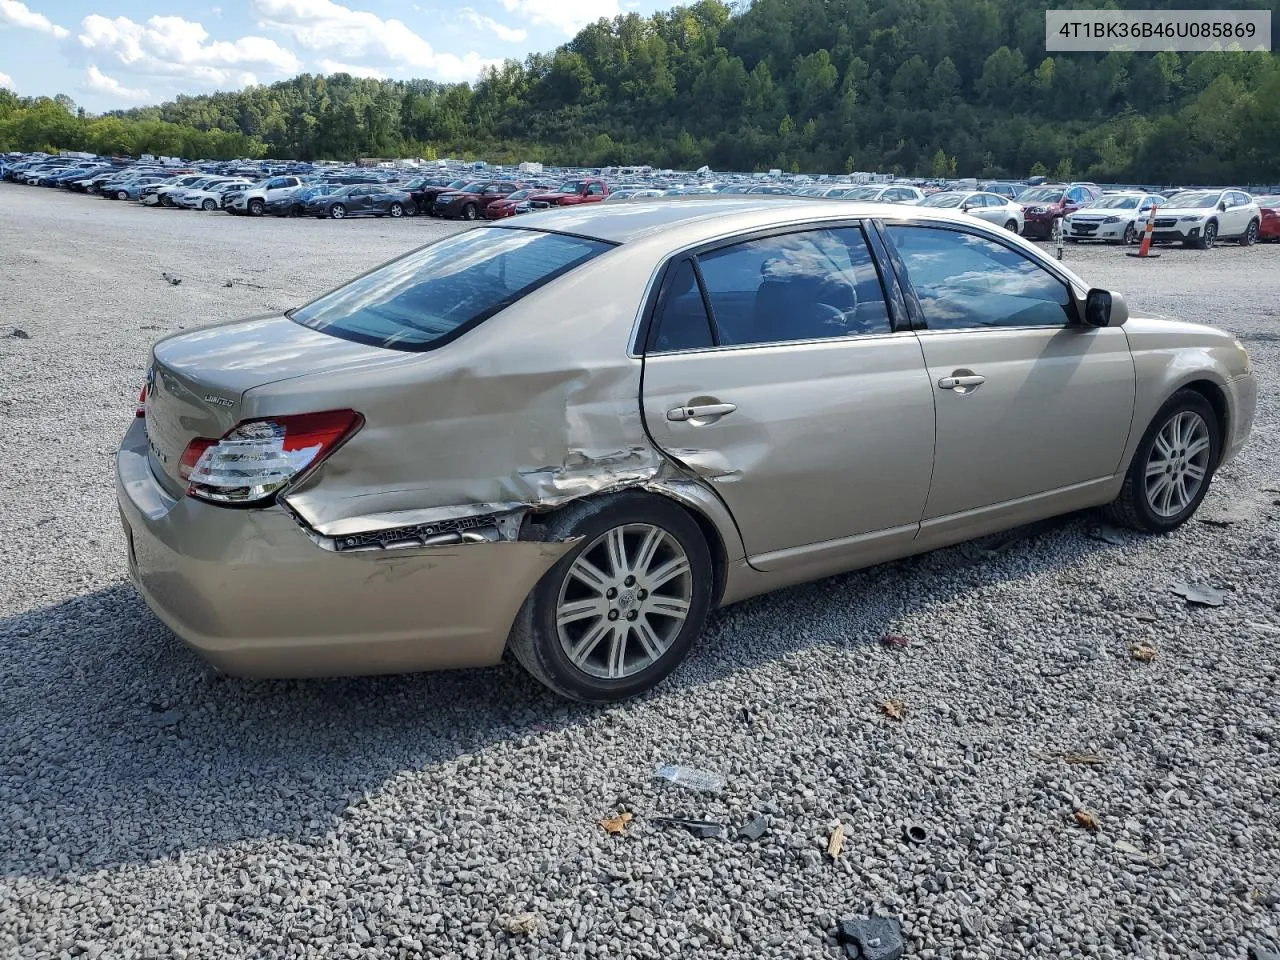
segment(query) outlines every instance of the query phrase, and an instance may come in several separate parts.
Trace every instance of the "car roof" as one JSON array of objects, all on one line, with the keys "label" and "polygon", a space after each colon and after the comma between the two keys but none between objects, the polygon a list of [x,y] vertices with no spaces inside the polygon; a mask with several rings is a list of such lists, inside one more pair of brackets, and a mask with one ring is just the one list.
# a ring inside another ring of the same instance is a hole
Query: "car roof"
[{"label": "car roof", "polygon": [[670,232],[680,244],[700,242],[739,232],[816,220],[877,217],[892,219],[946,219],[971,226],[981,223],[970,216],[951,213],[941,209],[871,201],[855,201],[787,195],[688,195],[649,200],[632,198],[624,204],[588,204],[533,213],[513,222],[494,223],[499,229],[536,229],[573,234],[613,243],[626,243]]}]

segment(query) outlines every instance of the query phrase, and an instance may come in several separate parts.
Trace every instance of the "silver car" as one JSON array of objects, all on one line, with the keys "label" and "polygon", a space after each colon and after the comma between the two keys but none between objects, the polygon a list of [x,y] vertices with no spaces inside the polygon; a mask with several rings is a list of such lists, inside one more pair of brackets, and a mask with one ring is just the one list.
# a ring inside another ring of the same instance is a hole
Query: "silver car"
[{"label": "silver car", "polygon": [[179,635],[225,671],[262,676],[339,675],[495,664],[508,648],[533,675],[566,697],[612,701],[651,687],[681,663],[714,609],[766,591],[906,556],[1058,514],[1096,506],[1139,531],[1169,532],[1194,514],[1218,468],[1237,454],[1251,431],[1257,387],[1241,343],[1212,326],[1130,316],[1122,295],[1097,289],[1005,228],[946,208],[720,196],[579,206],[483,225],[420,248],[287,313],[179,332],[154,345],[142,403],[117,455],[117,490],[131,576],[153,610]]},{"label": "silver car", "polygon": [[932,194],[921,202],[921,206],[940,209],[955,209],[1003,227],[1010,232],[1022,234],[1025,219],[1023,206],[998,194],[979,191],[952,191]]}]

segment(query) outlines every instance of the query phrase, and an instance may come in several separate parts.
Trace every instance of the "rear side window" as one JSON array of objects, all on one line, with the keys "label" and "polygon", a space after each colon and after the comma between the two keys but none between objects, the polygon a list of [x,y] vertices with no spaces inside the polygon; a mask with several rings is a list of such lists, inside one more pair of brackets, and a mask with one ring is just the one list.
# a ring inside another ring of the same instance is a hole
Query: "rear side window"
[{"label": "rear side window", "polygon": [[714,342],[700,287],[691,260],[685,258],[673,270],[663,288],[655,321],[655,333],[650,350],[654,352],[665,352],[713,347]]},{"label": "rear side window", "polygon": [[861,229],[853,227],[805,231],[762,238],[713,251],[698,258],[720,343],[726,345],[767,343],[887,333],[892,332],[881,282]]},{"label": "rear side window", "polygon": [[379,268],[289,314],[299,324],[349,340],[405,351],[425,351],[441,346],[540,287],[610,249],[611,245],[602,241],[520,229],[491,228],[464,232],[423,248]]}]

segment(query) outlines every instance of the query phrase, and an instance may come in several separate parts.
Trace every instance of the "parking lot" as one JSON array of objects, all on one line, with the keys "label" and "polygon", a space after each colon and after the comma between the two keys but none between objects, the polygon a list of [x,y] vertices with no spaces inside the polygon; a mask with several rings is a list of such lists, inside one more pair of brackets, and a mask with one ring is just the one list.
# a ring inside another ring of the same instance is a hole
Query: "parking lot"
[{"label": "parking lot", "polygon": [[[869,909],[902,919],[910,958],[1143,957],[1245,958],[1249,945],[1280,949],[1280,590],[1275,573],[1280,523],[1280,245],[1160,250],[1159,260],[1132,260],[1118,247],[1068,246],[1067,263],[1096,285],[1124,291],[1132,310],[1212,323],[1237,333],[1251,352],[1260,383],[1258,418],[1249,448],[1218,476],[1198,519],[1166,538],[1109,530],[1088,514],[755,599],[718,613],[687,663],[651,696],[607,709],[565,705],[511,664],[481,671],[329,681],[261,682],[217,676],[157,621],[125,580],[111,456],[133,412],[151,342],[172,330],[287,308],[406,249],[465,226],[434,220],[291,221],[159,210],[0,183],[0,540],[0,957],[833,957],[836,920]],[[771,823],[761,839],[703,839],[649,819],[660,814],[741,825],[763,812]],[[684,792],[652,777],[667,762],[721,772],[728,784],[718,796]],[[1183,581],[1225,588],[1222,607],[1192,607],[1171,589]],[[621,836],[609,836],[597,822],[626,808],[636,817]],[[901,722],[886,717],[876,705],[892,698],[905,704]],[[826,852],[837,820],[847,837],[838,858]],[[903,840],[905,822],[926,827],[924,843]],[[1135,642],[1159,651],[1150,663],[1130,655]],[[886,634],[910,638],[906,650],[880,644]]]}]

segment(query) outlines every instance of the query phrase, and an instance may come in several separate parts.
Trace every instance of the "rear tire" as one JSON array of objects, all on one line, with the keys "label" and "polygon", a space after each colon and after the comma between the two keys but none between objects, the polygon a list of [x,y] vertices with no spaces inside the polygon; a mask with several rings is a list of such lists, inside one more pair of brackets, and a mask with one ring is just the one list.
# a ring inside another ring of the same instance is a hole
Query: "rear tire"
[{"label": "rear tire", "polygon": [[[1119,496],[1104,510],[1109,519],[1118,524],[1149,533],[1167,533],[1183,524],[1193,515],[1207,493],[1221,453],[1221,430],[1214,407],[1200,394],[1192,390],[1182,390],[1175,394],[1154,417],[1135,452]],[[1194,428],[1194,438],[1183,444],[1176,435]],[[1177,497],[1165,502],[1162,495],[1173,486]],[[1189,490],[1191,482],[1199,485]],[[1175,438],[1170,441],[1171,429]]]},{"label": "rear tire", "polygon": [[532,676],[562,696],[581,701],[602,703],[625,699],[656,686],[684,660],[702,630],[713,601],[714,570],[710,550],[697,523],[680,506],[655,494],[628,492],[603,498],[579,501],[549,516],[545,522],[549,542],[579,536],[582,541],[562,557],[538,582],[519,611],[508,641],[509,650]]}]

